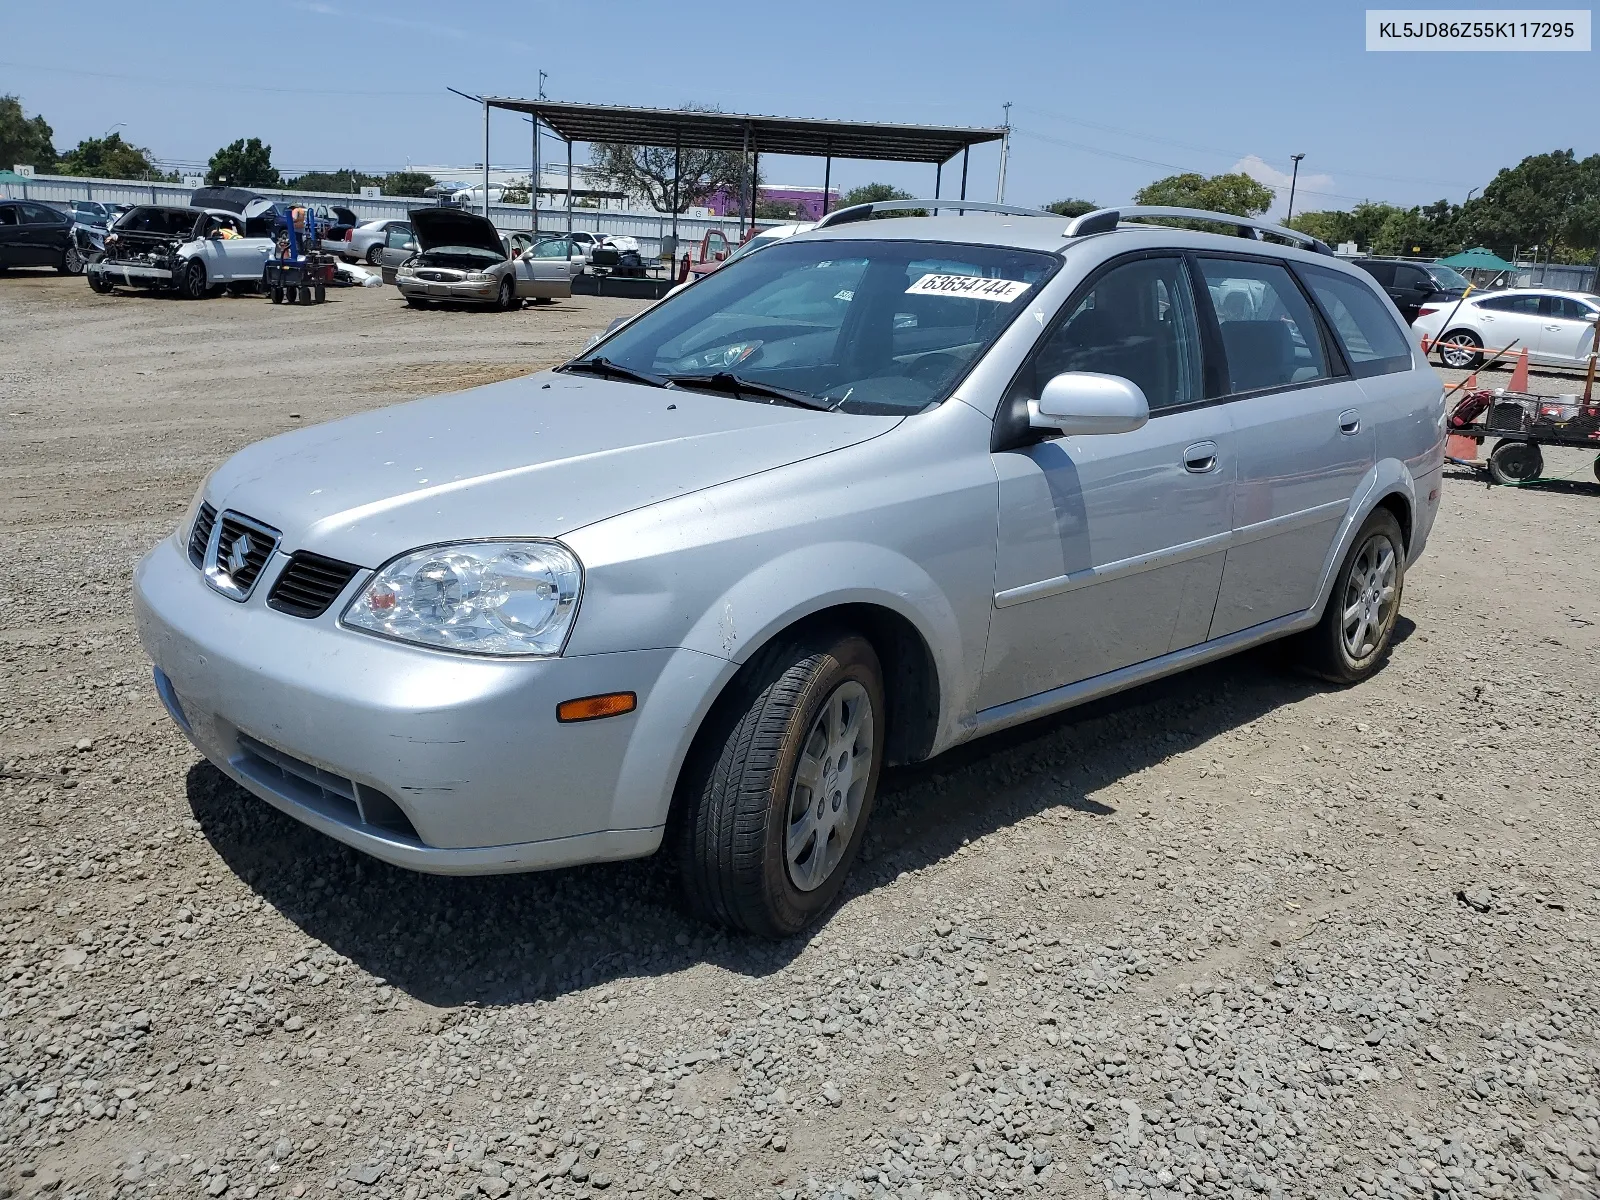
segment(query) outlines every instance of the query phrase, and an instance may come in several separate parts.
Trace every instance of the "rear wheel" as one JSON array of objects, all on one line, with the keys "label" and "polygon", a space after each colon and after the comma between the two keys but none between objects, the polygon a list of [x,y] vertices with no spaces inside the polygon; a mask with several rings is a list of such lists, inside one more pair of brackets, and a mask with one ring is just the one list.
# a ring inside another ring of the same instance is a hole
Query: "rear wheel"
[{"label": "rear wheel", "polygon": [[373,244],[368,250],[365,257],[368,264],[374,266],[379,266],[381,262],[382,253],[385,247],[381,241]]},{"label": "rear wheel", "polygon": [[1309,670],[1337,684],[1359,683],[1374,673],[1388,654],[1403,593],[1405,561],[1404,538],[1397,519],[1387,508],[1380,508],[1371,514],[1357,535],[1337,575],[1320,623],[1303,637],[1300,650]]},{"label": "rear wheel", "polygon": [[1536,479],[1542,474],[1544,466],[1541,449],[1534,443],[1511,441],[1500,441],[1489,456],[1488,465],[1490,477],[1496,483],[1504,485],[1516,485]]},{"label": "rear wheel", "polygon": [[179,289],[182,296],[187,299],[197,300],[204,298],[208,290],[205,265],[197,260],[192,260],[183,268],[179,278]]},{"label": "rear wheel", "polygon": [[709,718],[680,782],[679,853],[687,899],[703,918],[770,938],[788,936],[805,927],[833,903],[859,850],[871,811],[883,756],[885,711],[881,667],[871,644],[857,634],[820,630],[775,642],[745,666]]},{"label": "rear wheel", "polygon": [[1467,330],[1458,330],[1442,336],[1438,344],[1440,360],[1448,367],[1454,369],[1477,369],[1483,364],[1484,356],[1480,353],[1483,343],[1478,336]]},{"label": "rear wheel", "polygon": [[78,275],[83,273],[85,265],[85,259],[82,252],[74,242],[70,242],[63,253],[62,262],[57,268],[58,272],[65,275]]}]

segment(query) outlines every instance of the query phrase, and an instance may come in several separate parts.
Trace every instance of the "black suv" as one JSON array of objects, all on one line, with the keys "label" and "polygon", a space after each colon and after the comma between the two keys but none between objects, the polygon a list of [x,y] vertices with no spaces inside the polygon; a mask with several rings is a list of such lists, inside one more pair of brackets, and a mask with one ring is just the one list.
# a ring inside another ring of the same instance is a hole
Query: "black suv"
[{"label": "black suv", "polygon": [[1413,323],[1422,305],[1430,302],[1460,299],[1470,282],[1452,268],[1431,263],[1379,258],[1357,258],[1348,261],[1372,275],[1386,291],[1408,324]]}]

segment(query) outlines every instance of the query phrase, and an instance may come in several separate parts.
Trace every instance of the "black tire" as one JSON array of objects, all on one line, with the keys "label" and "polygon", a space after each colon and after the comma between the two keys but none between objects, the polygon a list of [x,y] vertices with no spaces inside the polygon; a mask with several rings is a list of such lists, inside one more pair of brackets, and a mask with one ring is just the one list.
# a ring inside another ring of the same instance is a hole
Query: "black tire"
[{"label": "black tire", "polygon": [[[704,919],[766,937],[784,937],[800,931],[834,902],[860,847],[871,812],[881,767],[886,730],[881,666],[871,644],[860,636],[831,629],[782,639],[764,649],[744,667],[708,717],[680,779],[676,817],[682,878],[690,908]],[[804,759],[821,787],[807,786],[800,774]],[[827,727],[837,713],[840,738],[834,738]],[[788,847],[793,835],[797,849],[792,862]]]},{"label": "black tire", "polygon": [[191,260],[183,269],[178,281],[179,292],[185,299],[198,300],[204,298],[208,290],[205,266],[200,260]]},{"label": "black tire", "polygon": [[88,276],[88,282],[91,290],[98,294],[104,295],[109,294],[113,291],[114,285],[109,276],[103,272],[90,272]]},{"label": "black tire", "polygon": [[[1452,369],[1469,370],[1476,370],[1482,366],[1486,358],[1480,352],[1483,344],[1478,336],[1467,330],[1455,330],[1441,337],[1438,344],[1439,357],[1442,364]],[[1449,349],[1445,347],[1452,344],[1460,344],[1462,349]],[[1475,351],[1465,347],[1476,347]]]},{"label": "black tire", "polygon": [[407,305],[415,309],[422,309],[428,307],[428,302],[420,298],[407,296],[405,298]]},{"label": "black tire", "polygon": [[298,288],[295,302],[300,305],[311,305],[314,301],[314,292],[311,286],[302,284]]},{"label": "black tire", "polygon": [[320,304],[324,303],[326,299],[326,284],[319,283],[314,286],[313,293],[313,303]]},{"label": "black tire", "polygon": [[281,287],[272,287],[270,290],[270,299],[273,304],[280,304],[284,303],[285,297],[285,290]]},{"label": "black tire", "polygon": [[380,266],[382,253],[385,248],[384,243],[380,242],[375,242],[368,250],[366,254],[365,259],[368,265],[376,266]]},{"label": "black tire", "polygon": [[57,267],[58,273],[70,276],[80,275],[84,272],[85,260],[82,250],[73,241],[69,241],[68,246],[64,249],[61,263]]},{"label": "black tire", "polygon": [[1301,637],[1299,647],[1302,662],[1312,673],[1342,686],[1361,682],[1377,671],[1389,653],[1403,594],[1405,566],[1405,543],[1399,522],[1387,508],[1378,508],[1365,521],[1337,573],[1319,624]]},{"label": "black tire", "polygon": [[1600,482],[1600,456],[1597,456],[1592,465],[1592,469],[1597,481]]},{"label": "black tire", "polygon": [[1504,440],[1496,444],[1488,459],[1488,469],[1490,477],[1495,483],[1503,485],[1517,485],[1536,479],[1542,474],[1544,466],[1541,449],[1534,443]]}]

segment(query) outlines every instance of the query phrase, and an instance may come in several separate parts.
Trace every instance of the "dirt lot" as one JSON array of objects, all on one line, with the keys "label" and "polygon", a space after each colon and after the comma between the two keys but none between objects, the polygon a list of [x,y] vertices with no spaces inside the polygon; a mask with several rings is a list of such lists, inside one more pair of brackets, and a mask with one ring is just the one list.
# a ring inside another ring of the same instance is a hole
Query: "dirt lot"
[{"label": "dirt lot", "polygon": [[[1340,692],[1283,670],[1269,651],[1219,665],[887,775],[868,854],[841,906],[813,935],[773,946],[716,934],[683,918],[660,862],[480,881],[417,877],[359,857],[253,801],[201,761],[160,710],[130,621],[129,575],[140,554],[170,531],[204,472],[236,448],[292,425],[502,377],[560,360],[627,305],[582,299],[518,314],[406,311],[390,289],[341,292],[319,310],[91,294],[81,279],[0,279],[0,953],[0,1196],[209,1196],[1088,1197],[1590,1197],[1600,1194],[1600,925],[1595,774],[1600,757],[1600,493],[1582,456],[1552,456],[1548,468],[1575,481],[1507,490],[1453,473],[1430,553],[1408,579],[1400,647],[1374,681]],[[1543,390],[1573,390],[1571,377],[1543,375]]]}]

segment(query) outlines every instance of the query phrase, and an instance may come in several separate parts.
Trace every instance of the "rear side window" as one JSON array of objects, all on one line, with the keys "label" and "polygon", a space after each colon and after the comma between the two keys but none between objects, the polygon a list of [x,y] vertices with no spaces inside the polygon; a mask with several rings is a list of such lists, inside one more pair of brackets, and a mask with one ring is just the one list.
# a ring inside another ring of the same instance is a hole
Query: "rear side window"
[{"label": "rear side window", "polygon": [[[1140,387],[1152,412],[1200,400],[1204,397],[1199,328],[1189,276],[1181,257],[1144,258],[1116,266],[1094,282],[1092,290],[1080,298],[1062,323],[1044,339],[1033,361],[1033,396],[1056,374],[1072,371],[1105,373],[1129,379]],[[943,302],[973,304],[978,301]]]},{"label": "rear side window", "polygon": [[1227,362],[1229,394],[1243,393],[1307,383],[1328,378],[1330,373],[1313,310],[1288,270],[1280,264],[1206,257],[1198,259],[1220,330]]},{"label": "rear side window", "polygon": [[1364,261],[1355,264],[1374,277],[1382,286],[1387,287],[1393,286],[1395,279],[1395,271],[1396,265],[1392,262],[1368,262]]},{"label": "rear side window", "polygon": [[1323,268],[1301,265],[1300,270],[1342,345],[1353,372],[1359,378],[1412,369],[1412,360],[1409,343],[1386,303],[1360,281]]},{"label": "rear side window", "polygon": [[44,224],[52,224],[59,223],[64,219],[62,214],[43,205],[32,203],[22,203],[17,206],[22,214],[23,223]]},{"label": "rear side window", "polygon": [[1535,316],[1539,314],[1541,297],[1537,295],[1508,295],[1487,298],[1479,302],[1479,307],[1493,311],[1509,312]]},{"label": "rear side window", "polygon": [[18,220],[15,207],[11,206],[0,206],[0,226],[14,226],[18,224]]}]

